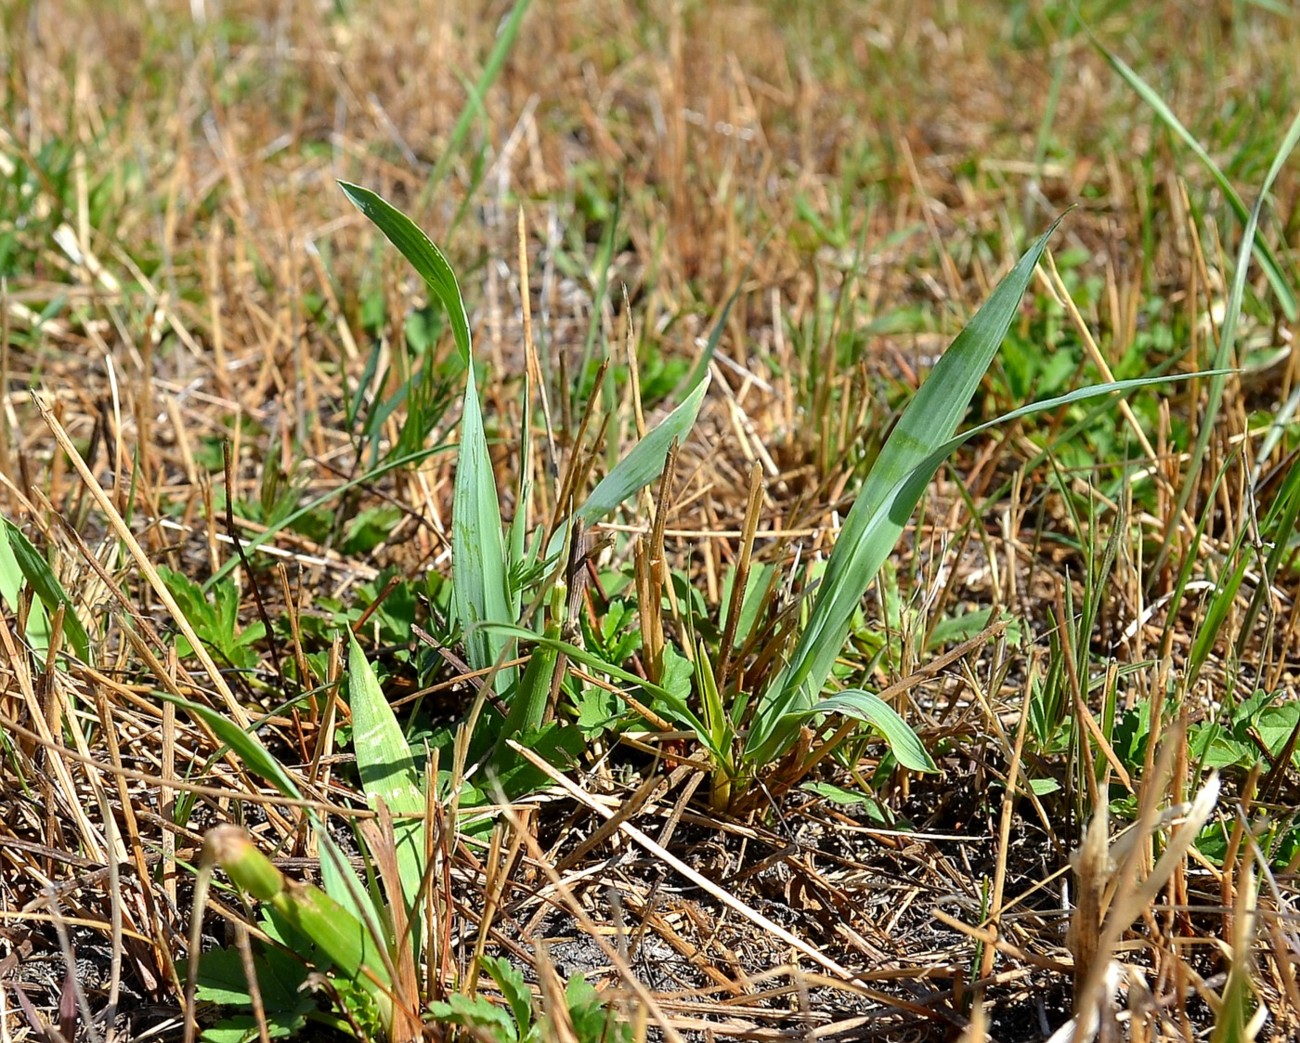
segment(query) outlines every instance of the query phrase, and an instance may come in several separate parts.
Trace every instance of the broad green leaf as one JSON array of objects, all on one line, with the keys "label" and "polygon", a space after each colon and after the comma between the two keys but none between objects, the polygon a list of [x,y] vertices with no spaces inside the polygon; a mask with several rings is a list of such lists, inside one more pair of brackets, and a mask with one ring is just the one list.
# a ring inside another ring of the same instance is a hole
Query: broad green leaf
[{"label": "broad green leaf", "polygon": [[447,1001],[434,1001],[428,1005],[429,1012],[437,1021],[466,1027],[473,1031],[473,1038],[494,1041],[498,1043],[515,1043],[518,1037],[515,1025],[510,1015],[481,994],[469,997],[457,992],[450,995]]},{"label": "broad green leaf", "polygon": [[423,231],[404,214],[371,190],[340,180],[339,185],[351,201],[405,256],[448,312],[455,340],[463,362],[468,366],[472,358],[471,337],[467,313],[453,269],[441,251]]},{"label": "broad green leaf", "polygon": [[[461,442],[454,487],[452,551],[453,600],[464,634],[470,665],[476,669],[488,669],[496,662],[509,642],[479,625],[486,623],[513,624],[518,618],[512,610],[506,554],[496,486],[471,365],[468,369],[461,433]],[[515,670],[502,670],[496,678],[496,689],[504,694],[513,684]]]},{"label": "broad green leaf", "polygon": [[900,764],[914,771],[935,773],[938,769],[914,731],[892,707],[878,696],[860,689],[843,691],[821,701],[813,708],[799,712],[796,716],[803,719],[825,713],[847,716],[873,725],[884,737],[891,751]]},{"label": "broad green leaf", "polygon": [[[1155,90],[1118,56],[1098,42],[1097,46],[1110,64],[1167,127],[1188,146],[1209,172],[1238,218],[1244,224],[1251,222],[1250,211],[1229,180],[1203,147],[1187,129]],[[1273,252],[1266,242],[1254,239],[1253,233],[1245,238],[1247,251],[1253,248],[1288,319],[1294,322],[1297,317],[1297,302],[1294,293]],[[1239,267],[1244,267],[1243,262],[1239,261]]]},{"label": "broad green leaf", "polygon": [[[0,519],[3,523],[0,533],[0,580],[5,598],[14,609],[17,605],[17,588],[14,571],[16,567],[38,598],[50,618],[54,615],[60,605],[64,605],[63,631],[78,658],[85,663],[91,663],[89,637],[77,614],[72,601],[44,558],[19,529],[6,519]],[[48,643],[48,628],[44,636]]]},{"label": "broad green leaf", "polygon": [[[419,781],[420,777],[409,745],[380,687],[372,669],[354,636],[349,635],[349,702],[353,724],[353,744],[362,785],[372,804],[381,798],[394,815],[393,825],[397,864],[409,920],[414,924],[418,908],[418,899],[425,866],[422,817],[427,806]],[[413,950],[418,954],[421,948],[417,942]]]},{"label": "broad green leaf", "polygon": [[802,633],[790,661],[763,696],[746,749],[763,763],[778,751],[771,742],[779,722],[787,713],[812,707],[847,636],[854,611],[884,561],[894,547],[941,456],[924,475],[918,472],[952,436],[1019,308],[1020,301],[1056,222],[1033,244],[945,352],[904,411],[880,453],[847,519],[827,564],[807,628]]}]

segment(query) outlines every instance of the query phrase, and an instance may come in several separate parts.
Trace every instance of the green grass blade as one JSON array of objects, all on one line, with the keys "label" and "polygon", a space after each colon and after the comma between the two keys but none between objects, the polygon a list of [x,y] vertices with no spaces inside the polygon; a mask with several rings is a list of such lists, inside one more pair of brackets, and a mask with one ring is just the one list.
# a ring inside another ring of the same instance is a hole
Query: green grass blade
[{"label": "green grass blade", "polygon": [[[1160,96],[1129,66],[1117,55],[1097,41],[1097,46],[1110,64],[1167,127],[1186,144],[1208,170],[1236,215],[1243,224],[1250,222],[1250,211],[1231,183],[1203,147],[1187,129]],[[1247,240],[1263,268],[1288,320],[1295,321],[1298,312],[1295,294],[1271,248],[1263,240],[1254,240],[1253,233]],[[1275,175],[1271,174],[1268,180],[1270,184]]]},{"label": "green grass blade", "polygon": [[[408,923],[418,923],[418,899],[425,866],[422,822],[427,801],[420,787],[420,776],[409,745],[366,657],[355,638],[349,635],[349,702],[353,723],[353,744],[362,785],[372,804],[381,798],[395,816],[421,816],[394,818],[393,825],[396,860],[407,909]],[[420,953],[418,939],[412,951]]]},{"label": "green grass blade", "polygon": [[[938,468],[961,444],[977,434],[1019,418],[1111,394],[1127,392],[1150,386],[1204,377],[1217,371],[1187,374],[1135,379],[1091,386],[1022,407],[966,431],[942,443],[901,478],[886,495],[880,509],[871,515],[857,533],[860,545],[868,546],[890,540],[887,556]],[[821,674],[817,688],[800,689],[788,682],[792,669],[788,664],[765,694],[748,738],[745,757],[753,763],[766,763],[785,747],[805,714],[817,706],[816,698],[845,639],[853,609],[866,589],[865,584],[850,601],[843,590],[835,593],[847,607],[847,615],[836,623],[835,640],[823,653],[826,673]],[[842,533],[831,560],[845,539]],[[819,594],[818,603],[828,595],[824,591]],[[862,581],[869,585],[871,576]]]},{"label": "green grass blade", "polygon": [[[1251,254],[1257,242],[1256,235],[1260,214],[1272,185],[1292,152],[1300,141],[1300,113],[1297,114],[1275,156],[1263,183],[1255,205],[1245,220],[1245,227],[1223,319],[1220,328],[1220,337],[1214,360],[1215,374],[1209,382],[1206,406],[1197,426],[1198,432],[1185,472],[1186,477],[1177,501],[1176,515],[1181,515],[1186,509],[1194,490],[1200,483],[1200,469],[1206,455],[1226,386],[1226,367],[1231,359],[1235,345],[1236,329],[1242,307]],[[1156,558],[1151,575],[1158,574],[1171,550],[1172,526]],[[1294,314],[1289,312],[1288,317],[1294,319]]]},{"label": "green grass blade", "polygon": [[721,757],[722,751],[714,750],[709,730],[684,701],[668,690],[620,667],[604,661],[587,649],[548,635],[540,635],[516,626],[493,626],[493,630],[562,653],[572,661],[627,684],[639,687],[661,701],[663,706],[669,709],[678,722],[686,725],[696,732],[710,751]]},{"label": "green grass blade", "polygon": [[281,793],[290,799],[301,800],[303,796],[292,777],[271,753],[264,747],[256,736],[243,730],[226,716],[208,707],[165,692],[158,692],[158,696],[184,710],[200,720],[213,732],[220,741],[230,748],[249,769],[272,784]]},{"label": "green grass blade", "polygon": [[405,256],[448,312],[455,340],[463,362],[468,365],[472,356],[470,328],[467,313],[453,269],[439,248],[407,216],[369,189],[340,180],[339,185],[348,197]]},{"label": "green grass blade", "polygon": [[[508,585],[507,560],[496,488],[476,388],[472,360],[472,343],[467,313],[454,271],[438,247],[405,215],[370,190],[342,181],[338,182],[349,198],[408,259],[448,312],[457,346],[468,368],[453,508],[453,588],[458,617],[466,636],[469,662],[477,669],[487,669],[496,662],[505,643],[477,625],[484,622],[514,623]],[[513,681],[513,671],[503,671],[497,678],[498,690],[505,691]]]},{"label": "green grass blade", "polygon": [[835,713],[871,724],[882,734],[894,756],[902,766],[917,772],[935,773],[938,769],[915,732],[896,711],[877,695],[860,689],[843,691],[821,701],[814,707],[797,715],[802,719],[824,713]]},{"label": "green grass blade", "polygon": [[599,484],[577,512],[579,517],[589,522],[603,518],[623,502],[661,474],[672,442],[683,440],[694,424],[711,379],[707,372],[684,401],[630,450]]},{"label": "green grass blade", "polygon": [[[876,461],[846,521],[827,566],[808,625],[800,637],[790,662],[763,696],[747,748],[753,751],[767,744],[779,720],[792,710],[806,710],[814,704],[848,633],[853,612],[888,554],[892,551],[933,470],[917,483],[907,481],[953,434],[1019,308],[1020,301],[1055,225],[1055,221],[997,286],[990,297],[945,352],[904,411]],[[915,498],[905,503],[898,498],[906,492],[915,492]]]},{"label": "green grass blade", "polygon": [[[464,634],[469,662],[476,670],[493,667],[508,642],[481,623],[515,623],[517,618],[512,610],[506,554],[497,490],[471,365],[467,371],[460,449],[454,487],[452,553],[453,599]],[[496,677],[497,690],[504,693],[513,682],[515,670],[502,670]]]},{"label": "green grass blade", "polygon": [[381,797],[392,812],[402,814],[424,814],[425,800],[420,788],[418,771],[408,743],[365,655],[355,638],[350,636],[348,667],[349,682],[348,691],[353,724],[353,740],[362,786],[369,797]]},{"label": "green grass blade", "polygon": [[90,644],[88,635],[76,612],[72,601],[44,558],[19,529],[6,519],[0,519],[0,565],[5,573],[3,579],[6,601],[12,596],[11,607],[16,609],[18,584],[15,567],[39,599],[49,617],[53,617],[60,605],[64,607],[63,631],[78,658],[84,663],[90,663]]}]

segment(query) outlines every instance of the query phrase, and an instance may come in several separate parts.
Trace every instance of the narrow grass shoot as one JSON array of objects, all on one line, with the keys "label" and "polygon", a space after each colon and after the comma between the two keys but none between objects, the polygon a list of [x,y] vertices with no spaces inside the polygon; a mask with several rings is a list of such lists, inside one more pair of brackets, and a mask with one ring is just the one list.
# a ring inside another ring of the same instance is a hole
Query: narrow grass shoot
[{"label": "narrow grass shoot", "polygon": [[39,651],[49,647],[51,619],[61,607],[64,611],[62,626],[75,654],[84,663],[92,663],[89,636],[77,613],[72,601],[46,560],[19,529],[6,519],[0,519],[0,592],[11,611],[18,612],[22,587],[26,585],[35,596],[28,613],[26,636]]}]

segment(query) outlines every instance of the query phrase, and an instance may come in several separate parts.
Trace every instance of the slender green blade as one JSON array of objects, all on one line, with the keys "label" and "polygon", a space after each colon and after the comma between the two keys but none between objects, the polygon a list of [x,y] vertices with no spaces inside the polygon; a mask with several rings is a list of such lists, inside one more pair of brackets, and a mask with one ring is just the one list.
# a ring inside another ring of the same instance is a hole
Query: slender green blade
[{"label": "slender green blade", "polygon": [[[893,546],[937,469],[955,449],[971,437],[1012,420],[1102,396],[1211,375],[1218,371],[1134,379],[1086,387],[1046,400],[1024,406],[964,432],[938,445],[908,473],[902,476],[884,498],[882,508],[868,518],[858,534],[862,546],[874,546],[889,541],[885,556]],[[825,673],[820,674],[816,688],[801,689],[788,682],[792,667],[788,665],[778,676],[766,693],[748,737],[745,754],[751,762],[766,763],[786,746],[807,711],[820,711],[816,698],[847,635],[849,620],[848,616],[837,622],[836,640],[823,655]],[[848,606],[849,615],[875,574],[861,579],[863,585]]]},{"label": "slender green blade", "polygon": [[[1229,180],[1203,147],[1187,129],[1155,90],[1116,54],[1097,41],[1097,45],[1110,64],[1167,127],[1188,146],[1210,173],[1239,220],[1244,224],[1250,221],[1250,211]],[[1295,294],[1274,253],[1267,243],[1252,236],[1248,238],[1289,321],[1295,321],[1298,313]]]},{"label": "slender green blade", "polygon": [[[1210,380],[1205,410],[1199,419],[1197,437],[1185,470],[1186,477],[1177,502],[1176,513],[1181,514],[1186,508],[1194,491],[1201,483],[1201,466],[1207,454],[1226,386],[1226,367],[1232,357],[1235,346],[1236,331],[1242,308],[1252,248],[1260,242],[1256,237],[1261,211],[1274,182],[1300,140],[1300,113],[1298,113],[1279,147],[1263,183],[1257,201],[1245,221],[1245,227],[1223,319],[1220,328],[1219,342],[1214,359],[1217,374]],[[1172,542],[1168,534],[1153,566],[1158,573],[1168,555]]]},{"label": "slender green blade", "polygon": [[683,440],[694,424],[711,379],[707,372],[683,402],[632,448],[597,486],[578,511],[578,515],[586,521],[595,521],[607,515],[623,502],[661,474],[669,451],[674,440]]},{"label": "slender green blade", "polygon": [[445,147],[435,165],[422,191],[421,201],[426,202],[441,184],[451,163],[460,151],[475,116],[486,118],[484,100],[489,89],[498,77],[515,42],[524,16],[531,0],[517,0],[509,15],[502,23],[497,40],[482,68],[479,78],[472,88],[470,96],[455,124]]},{"label": "slender green blade", "polygon": [[[763,696],[749,741],[750,752],[766,745],[781,718],[793,711],[812,707],[847,636],[854,610],[898,539],[933,470],[919,482],[907,481],[953,434],[1019,308],[1020,301],[1057,221],[1013,267],[943,355],[904,411],[881,452],[849,514],[829,560],[808,625],[800,637],[790,661]],[[916,494],[909,502],[898,499],[904,491]]]},{"label": "slender green blade", "polygon": [[4,567],[4,592],[12,607],[16,608],[17,585],[14,571],[16,567],[38,598],[51,618],[61,604],[65,608],[63,630],[78,658],[85,663],[91,663],[89,637],[76,612],[72,601],[44,558],[19,529],[6,519],[0,519],[0,562]]},{"label": "slender green blade", "polygon": [[368,796],[382,798],[392,812],[403,814],[423,814],[426,800],[420,788],[419,775],[410,747],[365,655],[355,637],[349,637],[349,702],[353,724],[353,742],[362,786]]},{"label": "slender green blade", "polygon": [[670,691],[620,667],[604,661],[587,649],[564,641],[549,635],[539,635],[516,626],[501,626],[491,628],[524,641],[531,641],[540,647],[553,649],[563,654],[571,660],[622,682],[639,687],[659,700],[678,722],[686,725],[696,732],[702,742],[720,759],[723,755],[722,751],[714,749],[709,729],[681,698]]},{"label": "slender green blade", "polygon": [[[508,567],[497,491],[471,365],[468,370],[461,431],[461,442],[454,488],[452,552],[453,599],[465,639],[469,663],[476,669],[488,669],[496,663],[509,641],[481,624],[507,624],[516,622],[509,587]],[[496,677],[496,689],[504,694],[513,683],[515,671],[502,670]]]},{"label": "slender green blade", "polygon": [[872,724],[883,736],[891,751],[900,764],[913,771],[933,773],[938,770],[916,733],[896,711],[877,695],[860,689],[843,691],[822,701],[815,707],[796,716],[805,718],[822,713],[836,713]]},{"label": "slender green blade", "polygon": [[424,232],[404,214],[371,190],[340,180],[340,187],[359,210],[376,225],[410,262],[448,312],[453,332],[462,360],[468,365],[472,356],[470,328],[467,313],[453,269],[441,251]]},{"label": "slender green blade", "polygon": [[264,747],[256,736],[243,730],[226,716],[208,707],[166,692],[158,692],[159,697],[186,711],[203,722],[223,744],[229,747],[250,770],[274,785],[279,792],[290,799],[302,800],[302,794],[292,777],[273,755]]},{"label": "slender green blade", "polygon": [[[476,669],[488,669],[496,662],[506,643],[477,626],[483,622],[514,623],[508,582],[506,550],[496,489],[476,388],[472,360],[472,342],[467,313],[454,271],[439,248],[404,214],[370,190],[342,181],[338,182],[349,198],[408,259],[448,312],[460,355],[468,367],[453,509],[453,589],[458,618],[465,633],[469,660]],[[504,671],[497,678],[498,690],[505,692],[513,681],[513,671]]]}]

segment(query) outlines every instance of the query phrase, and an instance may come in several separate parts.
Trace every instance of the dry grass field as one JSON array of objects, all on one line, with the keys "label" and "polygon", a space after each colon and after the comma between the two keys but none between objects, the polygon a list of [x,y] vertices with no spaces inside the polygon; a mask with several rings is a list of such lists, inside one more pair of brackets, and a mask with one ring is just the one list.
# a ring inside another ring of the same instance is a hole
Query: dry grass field
[{"label": "dry grass field", "polygon": [[0,10],[0,1040],[462,1039],[494,1043],[672,1040],[1285,1040],[1300,1036],[1300,417],[1299,12],[1280,0],[1206,2],[553,0],[386,4],[349,0],[12,0]]}]

